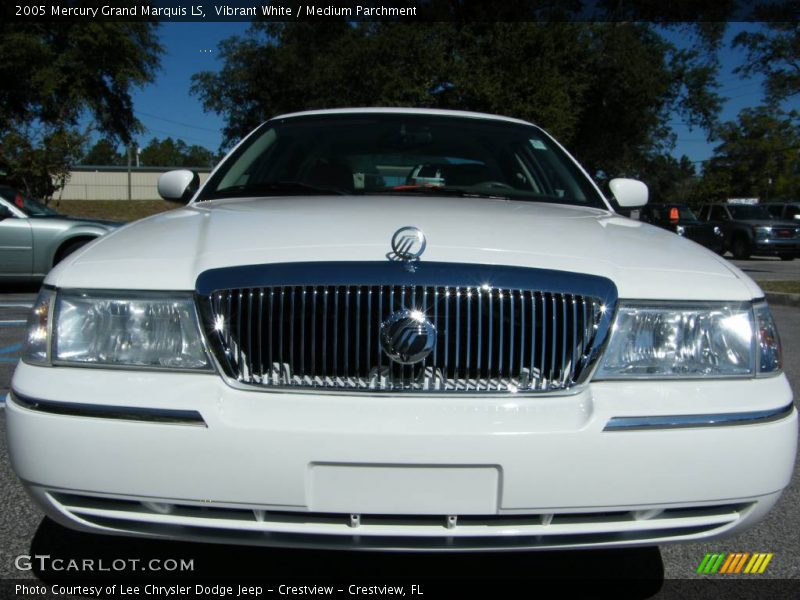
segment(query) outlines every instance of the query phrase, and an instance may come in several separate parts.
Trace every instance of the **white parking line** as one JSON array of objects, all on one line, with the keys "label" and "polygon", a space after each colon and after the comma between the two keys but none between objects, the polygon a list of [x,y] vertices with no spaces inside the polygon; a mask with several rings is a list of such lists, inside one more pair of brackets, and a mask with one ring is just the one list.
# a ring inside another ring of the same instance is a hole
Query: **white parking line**
[{"label": "white parking line", "polygon": [[27,320],[23,319],[18,319],[14,320],[0,320],[0,325],[18,324],[22,324],[27,323]]},{"label": "white parking line", "polygon": [[0,308],[31,308],[33,305],[33,303],[13,302],[0,302]]}]

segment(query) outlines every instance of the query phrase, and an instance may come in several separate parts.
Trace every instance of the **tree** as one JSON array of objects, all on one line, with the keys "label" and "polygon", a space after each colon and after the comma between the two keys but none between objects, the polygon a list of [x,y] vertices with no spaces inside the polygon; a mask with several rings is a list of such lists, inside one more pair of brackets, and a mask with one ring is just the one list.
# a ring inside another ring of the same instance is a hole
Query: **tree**
[{"label": "tree", "polygon": [[768,101],[774,105],[800,94],[800,0],[793,0],[777,4],[761,6],[756,9],[756,14],[766,22],[760,31],[739,33],[734,39],[734,46],[743,47],[747,52],[746,61],[736,71],[746,76],[751,76],[758,73],[765,76],[765,90]]},{"label": "tree", "polygon": [[152,166],[197,167],[211,167],[216,159],[210,150],[198,145],[188,146],[183,140],[173,140],[170,136],[162,140],[153,137],[148,144],[140,153],[141,164]]},{"label": "tree", "polygon": [[704,173],[704,187],[715,189],[715,195],[722,197],[758,197],[763,201],[775,199],[795,199],[800,196],[800,129],[796,113],[785,113],[765,107],[742,110],[737,121],[723,124],[719,132],[720,143],[715,149],[713,158],[707,163]]},{"label": "tree", "polygon": [[104,138],[97,141],[81,160],[81,164],[90,165],[113,166],[122,165],[126,163],[126,159],[122,154],[117,151],[117,145],[110,140]]},{"label": "tree", "polygon": [[[0,23],[0,80],[6,83],[0,87],[0,170],[8,183],[22,187],[31,194],[34,189],[46,189],[51,186],[46,180],[56,170],[64,171],[71,160],[76,160],[83,152],[75,152],[74,142],[85,139],[87,132],[78,129],[81,116],[89,114],[93,121],[92,127],[112,139],[128,143],[138,126],[133,111],[130,93],[132,88],[152,81],[159,64],[159,56],[162,51],[155,34],[156,24],[148,21],[120,22],[75,20],[55,23],[41,21],[25,22],[5,20]],[[51,150],[39,146],[39,152],[30,155],[31,161],[48,155],[47,163],[18,163],[16,156],[33,148],[41,141],[54,135],[70,140],[69,144],[57,146],[66,152],[57,158]],[[32,132],[41,132],[36,140],[26,137]]]},{"label": "tree", "polygon": [[280,113],[306,109],[369,105],[453,108],[507,114],[539,123],[565,143],[592,172],[635,175],[652,157],[671,148],[668,121],[674,110],[706,131],[714,127],[720,99],[713,91],[717,65],[708,50],[714,36],[703,37],[695,49],[678,49],[664,39],[653,25],[638,23],[587,23],[564,21],[544,23],[520,22],[353,23],[337,22],[254,23],[245,36],[226,39],[219,48],[224,65],[220,73],[204,72],[194,75],[192,89],[207,109],[225,115],[224,144],[229,145],[267,118]]},{"label": "tree", "polygon": [[652,202],[690,202],[693,195],[693,190],[697,183],[697,173],[694,165],[686,155],[678,159],[666,154],[660,154],[651,157],[648,163],[638,172],[638,176],[647,183],[649,190],[649,197]]},{"label": "tree", "polygon": [[26,191],[29,195],[41,198],[50,197],[54,192],[65,184],[69,175],[69,165],[78,161],[82,153],[85,138],[73,129],[55,126],[49,127],[39,125],[38,127],[30,126],[8,131],[3,138],[3,159],[5,165],[14,176],[7,179],[14,185]]}]

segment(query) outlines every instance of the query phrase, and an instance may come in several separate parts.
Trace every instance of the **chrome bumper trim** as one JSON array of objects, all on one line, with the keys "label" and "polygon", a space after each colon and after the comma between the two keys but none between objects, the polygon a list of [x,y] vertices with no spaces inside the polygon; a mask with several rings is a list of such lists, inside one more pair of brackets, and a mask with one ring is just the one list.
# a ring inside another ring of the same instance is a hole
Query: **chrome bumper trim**
[{"label": "chrome bumper trim", "polygon": [[111,406],[103,405],[48,401],[27,397],[12,390],[9,394],[9,399],[18,406],[33,411],[55,415],[109,419],[151,423],[208,427],[199,412],[188,410],[179,410],[123,406]]},{"label": "chrome bumper trim", "polygon": [[612,417],[602,431],[631,431],[657,429],[671,429],[728,426],[762,424],[782,419],[789,416],[794,410],[794,404],[790,403],[781,408],[761,411],[707,414],[621,417]]}]

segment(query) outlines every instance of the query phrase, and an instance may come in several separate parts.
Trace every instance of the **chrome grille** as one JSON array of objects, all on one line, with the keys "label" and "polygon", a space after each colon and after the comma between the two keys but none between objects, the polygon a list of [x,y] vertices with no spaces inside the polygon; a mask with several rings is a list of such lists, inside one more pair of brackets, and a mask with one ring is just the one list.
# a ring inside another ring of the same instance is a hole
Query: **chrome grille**
[{"label": "chrome grille", "polygon": [[[243,384],[269,388],[332,388],[380,391],[563,391],[580,380],[591,363],[607,325],[609,295],[529,289],[491,284],[463,285],[412,284],[413,280],[430,279],[433,273],[425,275],[401,271],[399,284],[336,283],[308,284],[284,280],[283,284],[217,288],[200,295],[201,311],[213,351],[228,375]],[[418,310],[434,325],[436,342],[431,353],[418,364],[404,365],[390,361],[379,343],[380,326],[397,310]],[[339,276],[346,281],[348,267],[343,266]]]}]

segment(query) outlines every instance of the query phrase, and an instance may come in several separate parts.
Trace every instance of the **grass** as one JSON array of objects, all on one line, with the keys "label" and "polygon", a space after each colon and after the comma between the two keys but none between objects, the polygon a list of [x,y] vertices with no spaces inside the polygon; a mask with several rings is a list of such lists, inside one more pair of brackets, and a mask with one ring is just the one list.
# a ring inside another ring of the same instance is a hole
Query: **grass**
[{"label": "grass", "polygon": [[66,215],[72,216],[124,221],[131,221],[143,218],[158,213],[163,212],[177,208],[179,206],[162,200],[121,200],[117,201],[103,200],[63,200],[59,203],[53,202],[49,205],[56,210]]},{"label": "grass", "polygon": [[800,294],[800,281],[759,281],[758,284],[765,292],[776,292]]}]

